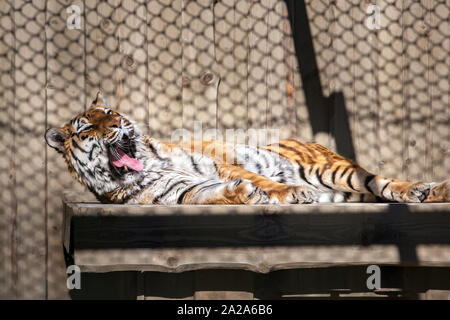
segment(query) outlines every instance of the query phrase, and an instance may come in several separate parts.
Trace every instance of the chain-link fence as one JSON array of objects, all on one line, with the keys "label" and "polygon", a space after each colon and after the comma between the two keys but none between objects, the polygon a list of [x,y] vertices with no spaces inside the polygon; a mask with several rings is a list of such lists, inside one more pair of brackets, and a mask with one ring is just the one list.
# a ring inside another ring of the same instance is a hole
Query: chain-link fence
[{"label": "chain-link fence", "polygon": [[[70,177],[60,156],[46,147],[43,137],[46,128],[63,124],[88,106],[98,89],[102,89],[110,104],[137,121],[146,133],[161,139],[168,139],[173,131],[181,127],[192,130],[195,121],[202,121],[203,128],[228,129],[272,128],[280,130],[280,138],[294,137],[304,141],[314,140],[357,159],[366,169],[392,177],[416,180],[437,180],[449,177],[449,132],[450,6],[448,1],[314,0],[309,1],[279,0],[128,0],[88,1],[72,0],[0,1],[1,140],[0,151],[2,202],[0,222],[0,297],[57,298],[66,296],[65,273],[60,241],[61,213],[61,190],[68,188],[82,190]],[[380,21],[379,29],[366,23]]]}]

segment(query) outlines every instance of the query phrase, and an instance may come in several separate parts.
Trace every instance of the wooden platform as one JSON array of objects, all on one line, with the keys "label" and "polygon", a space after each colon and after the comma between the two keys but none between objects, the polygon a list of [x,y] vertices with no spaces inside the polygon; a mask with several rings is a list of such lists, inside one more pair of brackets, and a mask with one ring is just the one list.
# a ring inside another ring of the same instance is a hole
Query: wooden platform
[{"label": "wooden platform", "polygon": [[[225,276],[224,269],[228,269],[230,280],[234,271],[237,279],[244,274],[252,274],[252,280],[258,274],[267,274],[265,281],[278,271],[278,275],[291,271],[303,273],[316,269],[360,270],[361,291],[368,275],[363,272],[367,266],[374,264],[387,268],[402,268],[426,271],[428,280],[420,283],[422,293],[432,287],[430,270],[439,270],[444,273],[450,271],[450,204],[335,204],[256,206],[190,206],[106,205],[93,202],[83,202],[67,192],[64,202],[64,225],[63,240],[68,264],[75,264],[92,277],[94,273],[139,271],[150,274],[162,273],[179,273],[187,275],[203,270],[211,277],[210,270],[223,270],[216,273]],[[318,280],[316,287],[322,287],[322,280]],[[446,281],[442,280],[439,285],[441,290]],[[308,288],[315,288],[312,281]]]}]

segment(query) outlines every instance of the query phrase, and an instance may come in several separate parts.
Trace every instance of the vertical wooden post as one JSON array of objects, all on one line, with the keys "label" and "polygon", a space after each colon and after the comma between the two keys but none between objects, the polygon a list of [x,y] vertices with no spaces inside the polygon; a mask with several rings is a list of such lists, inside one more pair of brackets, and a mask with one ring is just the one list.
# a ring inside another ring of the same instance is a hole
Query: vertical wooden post
[{"label": "vertical wooden post", "polygon": [[[109,20],[104,20],[99,26],[107,32],[112,27],[112,31],[106,39],[106,41],[113,41],[114,37],[116,44],[111,48],[106,45],[103,47],[111,54],[113,54],[115,67],[113,71],[114,85],[114,93],[117,105],[119,110],[133,119],[142,129],[144,133],[148,133],[148,107],[146,106],[147,98],[146,94],[148,73],[148,57],[146,32],[147,28],[147,5],[145,0],[128,0],[124,1],[116,1],[112,7],[113,10],[110,17],[111,27],[106,22]],[[105,56],[105,62],[111,65],[109,58]],[[99,14],[103,17],[104,13],[99,11]]]},{"label": "vertical wooden post", "polygon": [[249,44],[248,63],[248,127],[255,129],[263,129],[267,128],[268,120],[268,110],[269,106],[267,90],[267,61],[269,53],[267,46],[267,30],[268,2],[267,1],[251,1],[249,13],[249,27],[248,40]]},{"label": "vertical wooden post", "polygon": [[285,139],[290,137],[292,131],[290,127],[291,118],[289,110],[288,102],[292,103],[293,89],[288,78],[288,70],[286,64],[287,57],[284,48],[285,38],[284,29],[288,21],[286,13],[286,7],[285,3],[277,0],[272,0],[268,2],[267,29],[267,43],[268,47],[267,62],[267,85],[269,104],[268,115],[269,119],[268,124],[269,128],[273,130],[277,130],[280,139]]},{"label": "vertical wooden post", "polygon": [[43,139],[45,131],[45,114],[46,98],[45,94],[46,78],[45,33],[45,2],[30,3],[21,0],[14,1],[15,37],[16,44],[15,67],[15,144],[14,167],[16,178],[17,210],[13,225],[13,233],[12,240],[15,253],[17,274],[13,275],[18,297],[28,299],[42,299],[46,297],[46,203],[45,140]]},{"label": "vertical wooden post", "polygon": [[449,124],[450,108],[450,47],[450,29],[448,25],[450,17],[450,1],[448,0],[446,2],[428,1],[429,8],[432,8],[428,14],[426,21],[430,28],[428,36],[431,48],[430,52],[429,79],[429,94],[431,101],[431,111],[429,129],[431,131],[428,137],[427,145],[429,146],[427,159],[433,162],[426,164],[429,169],[426,178],[437,181],[448,179],[450,172],[450,161],[448,161],[450,146],[450,128]]},{"label": "vertical wooden post", "polygon": [[214,13],[212,0],[202,0],[196,1],[182,0],[182,29],[181,33],[182,49],[182,92],[183,114],[183,129],[194,130],[194,121],[201,121],[203,129],[217,128],[217,92],[220,78],[217,69],[215,52],[214,33]]},{"label": "vertical wooden post", "polygon": [[247,98],[248,86],[248,61],[249,45],[248,41],[249,23],[249,16],[250,2],[246,0],[227,0],[217,2],[214,6],[214,24],[216,61],[221,80],[218,90],[217,117],[217,125],[223,135],[226,129],[241,129],[246,130],[248,122],[248,102]]},{"label": "vertical wooden post", "polygon": [[[356,159],[363,167],[372,172],[376,172],[379,153],[377,147],[377,133],[378,111],[379,107],[377,99],[378,99],[377,75],[378,71],[377,66],[378,59],[377,44],[378,29],[372,29],[366,24],[369,17],[366,12],[369,6],[376,5],[376,2],[364,1],[353,1],[351,5],[350,13],[348,17],[351,22],[351,28],[346,28],[341,36],[346,40],[349,32],[353,35],[348,51],[351,56],[349,60],[351,67],[352,80],[351,85],[353,91],[351,116],[350,121],[352,134],[355,147]],[[334,131],[340,131],[339,123],[335,123]],[[342,70],[339,72],[346,72]]]},{"label": "vertical wooden post", "polygon": [[[45,25],[46,43],[47,78],[46,89],[47,98],[46,119],[46,128],[59,127],[66,123],[76,114],[82,112],[86,107],[86,102],[93,98],[85,96],[85,17],[83,13],[85,8],[83,1],[79,0],[70,4],[80,7],[81,19],[80,29],[67,29],[67,20],[69,16],[67,12],[68,5],[55,1],[48,1],[46,9],[46,21]],[[64,158],[47,145],[46,160],[46,171],[47,183],[46,198],[48,220],[47,227],[48,247],[47,276],[48,298],[53,299],[68,298],[68,291],[65,285],[66,278],[64,257],[62,253],[61,235],[62,215],[62,190],[69,189],[82,192],[83,187],[77,183],[69,173]]]},{"label": "vertical wooden post", "polygon": [[280,9],[280,14],[283,18],[283,45],[286,79],[286,115],[289,125],[289,137],[294,139],[299,131],[297,127],[297,114],[295,97],[298,89],[297,86],[296,77],[297,71],[296,66],[295,51],[292,36],[292,32],[288,17],[288,13],[287,8],[284,2],[279,2],[278,6]]},{"label": "vertical wooden post", "polygon": [[0,196],[1,207],[0,213],[0,298],[15,298],[14,284],[13,270],[17,268],[16,255],[13,251],[13,232],[15,217],[17,209],[17,203],[15,171],[15,121],[14,119],[15,107],[15,32],[14,9],[12,1],[2,1],[0,4],[0,12],[3,18],[0,24],[0,67],[2,71],[0,77],[1,81],[0,90],[0,112],[2,115],[0,122],[3,129],[0,139],[0,188],[3,190]]},{"label": "vertical wooden post", "polygon": [[407,0],[404,4],[405,15],[404,36],[405,46],[404,55],[406,73],[405,82],[405,118],[407,121],[403,138],[403,142],[405,149],[404,163],[406,179],[415,180],[423,180],[426,169],[426,156],[427,144],[427,125],[429,121],[431,108],[428,87],[429,89],[429,71],[428,67],[430,55],[429,54],[429,37],[428,39],[429,27],[424,20],[427,12],[422,3]]},{"label": "vertical wooden post", "polygon": [[[408,75],[407,66],[407,62],[397,58],[401,56],[406,50],[405,45],[407,45],[403,38],[405,27],[404,22],[405,22],[401,3],[388,4],[384,2],[377,3],[381,10],[381,29],[377,31],[373,30],[371,34],[375,39],[372,56],[376,54],[376,64],[375,77],[377,93],[377,100],[375,101],[377,109],[378,129],[378,141],[374,147],[378,148],[380,153],[377,165],[379,174],[399,179],[405,179],[404,171],[405,147],[404,137],[406,133],[405,128],[409,116],[406,111],[407,99],[407,94],[405,90]],[[373,11],[372,15],[377,14]]]},{"label": "vertical wooden post", "polygon": [[152,0],[147,2],[147,38],[148,72],[149,132],[151,136],[158,139],[169,140],[173,131],[178,128],[182,128],[182,116],[183,112],[182,99],[182,53],[181,30],[181,14],[182,0],[174,0],[156,1]]}]

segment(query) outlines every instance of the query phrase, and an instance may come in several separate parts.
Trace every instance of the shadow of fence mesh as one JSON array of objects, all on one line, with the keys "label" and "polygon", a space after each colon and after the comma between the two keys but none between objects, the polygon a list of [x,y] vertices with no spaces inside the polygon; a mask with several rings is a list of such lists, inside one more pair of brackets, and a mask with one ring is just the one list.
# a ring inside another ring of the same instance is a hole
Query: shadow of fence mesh
[{"label": "shadow of fence mesh", "polygon": [[[449,177],[449,86],[450,52],[449,3],[444,1],[387,1],[313,0],[309,1],[249,0],[179,0],[79,1],[10,0],[0,2],[0,100],[2,133],[0,148],[1,183],[0,252],[0,297],[39,298],[66,298],[65,270],[61,246],[61,190],[68,188],[83,191],[69,176],[61,157],[47,147],[43,137],[47,127],[62,125],[87,107],[100,88],[111,105],[135,120],[145,132],[159,139],[170,139],[172,132],[179,128],[193,129],[195,121],[201,121],[203,129],[216,128],[223,134],[226,129],[278,129],[282,139],[294,137],[304,141],[314,140],[336,150],[337,138],[347,129],[357,161],[373,172],[400,179],[437,180]],[[326,98],[342,93],[348,129],[337,121],[340,112],[331,101],[318,117],[329,124],[324,130],[312,130],[311,112],[320,107],[307,102],[308,88],[302,80],[319,79],[320,87],[313,93]],[[373,4],[380,8],[380,29],[369,29],[365,23],[372,15],[366,9]],[[289,19],[288,3],[307,13],[309,30],[305,30],[296,16]],[[310,61],[299,61],[295,41],[299,41],[301,47],[311,48]],[[81,15],[79,28],[71,29],[67,26],[77,12]]]}]

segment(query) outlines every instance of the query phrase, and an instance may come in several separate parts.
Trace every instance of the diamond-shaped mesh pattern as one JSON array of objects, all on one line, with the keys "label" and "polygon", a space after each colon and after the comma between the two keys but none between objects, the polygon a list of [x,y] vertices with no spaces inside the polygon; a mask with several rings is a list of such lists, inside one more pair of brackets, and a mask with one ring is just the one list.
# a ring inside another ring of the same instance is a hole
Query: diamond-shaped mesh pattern
[{"label": "diamond-shaped mesh pattern", "polygon": [[[287,4],[280,0],[136,0],[122,1],[11,0],[0,2],[0,101],[2,134],[0,148],[1,205],[0,228],[0,297],[43,298],[66,297],[65,274],[60,240],[61,226],[61,189],[82,189],[72,181],[60,156],[46,147],[43,137],[46,128],[62,124],[86,107],[100,87],[112,106],[134,118],[147,133],[161,139],[169,139],[173,131],[181,127],[192,130],[195,121],[202,121],[203,129],[215,128],[225,135],[225,129],[275,128],[280,130],[280,138],[294,137],[304,141],[314,140],[336,150],[346,136],[347,150],[367,169],[387,176],[415,180],[437,180],[449,177],[449,101],[450,37],[448,1],[384,1],[328,0],[288,1],[297,13],[306,8],[307,25],[300,16],[293,15],[291,25]],[[381,30],[369,30],[366,25],[369,4],[377,4],[381,11]],[[67,7],[77,5],[81,14],[80,29],[69,29]],[[325,126],[314,126],[321,121]]]}]

